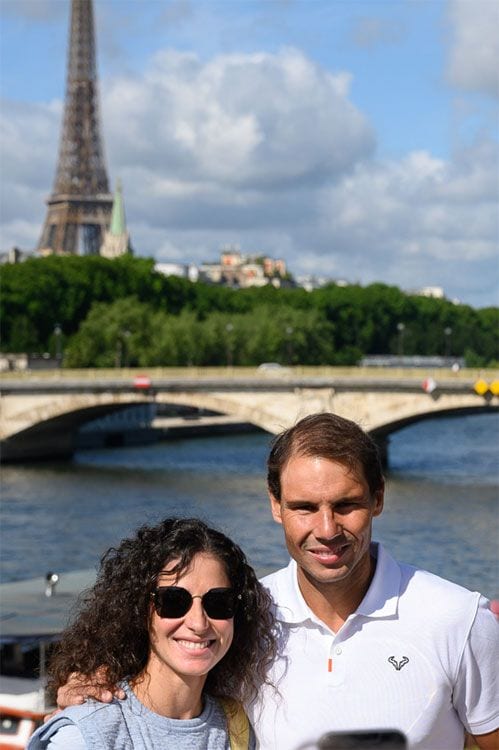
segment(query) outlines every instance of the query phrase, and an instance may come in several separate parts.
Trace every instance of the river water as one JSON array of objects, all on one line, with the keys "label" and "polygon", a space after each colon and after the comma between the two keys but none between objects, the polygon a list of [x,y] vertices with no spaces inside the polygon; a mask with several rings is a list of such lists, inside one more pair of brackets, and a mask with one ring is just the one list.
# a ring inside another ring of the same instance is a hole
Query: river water
[{"label": "river water", "polygon": [[[96,566],[100,554],[143,523],[153,523],[167,515],[197,515],[221,528],[240,543],[259,572],[267,572],[287,563],[281,528],[272,521],[265,492],[264,469],[270,436],[262,432],[236,436],[200,438],[136,447],[80,451],[71,462],[14,465],[2,467],[2,510],[0,531],[2,582],[43,575],[49,570],[60,572]],[[495,413],[456,418],[434,419],[406,428],[392,436],[384,514],[374,521],[374,537],[386,544],[394,555],[492,597],[499,597],[499,490],[497,452],[499,429],[499,414]]]}]

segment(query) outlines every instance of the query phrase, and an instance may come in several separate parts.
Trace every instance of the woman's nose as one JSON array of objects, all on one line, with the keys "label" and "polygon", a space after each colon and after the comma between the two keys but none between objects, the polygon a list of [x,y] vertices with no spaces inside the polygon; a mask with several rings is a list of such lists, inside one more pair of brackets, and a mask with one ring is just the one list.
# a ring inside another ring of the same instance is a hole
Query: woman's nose
[{"label": "woman's nose", "polygon": [[193,597],[193,602],[191,607],[185,618],[185,622],[188,627],[194,631],[199,632],[205,631],[209,626],[208,619],[203,607],[201,597]]}]

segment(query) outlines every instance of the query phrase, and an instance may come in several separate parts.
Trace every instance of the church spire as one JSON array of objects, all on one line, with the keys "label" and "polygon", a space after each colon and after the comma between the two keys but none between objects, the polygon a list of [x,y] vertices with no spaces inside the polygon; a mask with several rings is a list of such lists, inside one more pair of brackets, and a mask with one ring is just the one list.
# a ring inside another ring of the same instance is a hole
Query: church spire
[{"label": "church spire", "polygon": [[127,228],[126,223],[121,180],[118,179],[114,196],[110,227],[105,233],[103,243],[100,249],[100,253],[103,257],[114,258],[126,253],[133,253]]},{"label": "church spire", "polygon": [[122,190],[122,184],[120,179],[118,179],[114,196],[113,208],[112,213],[110,229],[110,233],[116,236],[126,232],[126,223],[123,199]]}]

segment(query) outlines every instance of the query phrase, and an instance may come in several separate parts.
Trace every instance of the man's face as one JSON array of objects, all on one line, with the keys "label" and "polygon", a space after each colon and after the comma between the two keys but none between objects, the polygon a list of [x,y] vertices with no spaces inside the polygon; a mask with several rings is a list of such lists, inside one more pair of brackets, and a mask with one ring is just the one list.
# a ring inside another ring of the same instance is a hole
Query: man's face
[{"label": "man's face", "polygon": [[281,498],[280,502],[270,493],[272,513],[275,521],[282,524],[288,551],[298,564],[300,582],[316,587],[325,584],[334,584],[342,581],[362,584],[370,578],[370,546],[373,517],[381,513],[383,506],[383,488],[372,497],[362,470],[353,471],[342,463],[319,457],[296,455],[285,464],[281,476]]}]

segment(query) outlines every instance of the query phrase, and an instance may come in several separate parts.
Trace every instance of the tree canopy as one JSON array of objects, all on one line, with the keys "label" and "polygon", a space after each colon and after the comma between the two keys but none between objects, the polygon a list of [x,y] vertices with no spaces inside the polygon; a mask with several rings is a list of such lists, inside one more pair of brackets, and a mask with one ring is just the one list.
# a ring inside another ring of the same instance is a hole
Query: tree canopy
[{"label": "tree canopy", "polygon": [[297,364],[351,365],[367,354],[445,355],[465,358],[468,366],[492,366],[498,363],[497,333],[499,325],[499,307],[478,310],[446,300],[410,295],[385,284],[339,286],[332,283],[310,293],[300,288],[275,289],[272,285],[238,290],[195,282],[155,272],[153,259],[126,257],[110,260],[97,256],[49,257],[1,267],[2,291],[0,302],[2,333],[1,349],[5,352],[55,352],[55,326],[62,330],[65,367],[204,365],[256,365],[264,361]]}]

